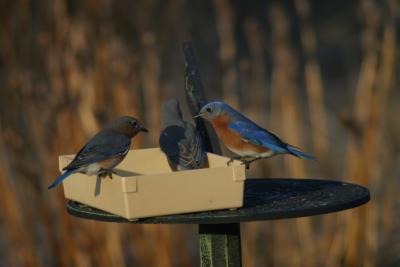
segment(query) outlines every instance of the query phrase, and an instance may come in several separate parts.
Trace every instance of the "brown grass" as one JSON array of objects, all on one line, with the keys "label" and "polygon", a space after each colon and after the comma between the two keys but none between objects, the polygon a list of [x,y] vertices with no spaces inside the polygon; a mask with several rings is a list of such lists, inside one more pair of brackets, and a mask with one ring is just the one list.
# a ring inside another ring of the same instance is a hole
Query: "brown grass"
[{"label": "brown grass", "polygon": [[[285,156],[256,162],[250,173],[251,177],[311,177],[339,179],[369,186],[373,200],[367,205],[349,211],[317,217],[246,224],[242,226],[243,266],[374,266],[395,265],[400,259],[398,215],[399,205],[397,198],[399,154],[398,97],[398,51],[397,32],[399,5],[396,0],[386,0],[379,5],[367,0],[361,0],[353,13],[358,13],[362,29],[358,32],[361,61],[353,66],[355,84],[344,84],[332,89],[330,73],[324,72],[318,52],[321,45],[314,12],[315,3],[307,0],[293,1],[292,7],[279,2],[268,4],[261,20],[254,12],[245,16],[235,3],[225,0],[185,3],[181,1],[101,1],[85,1],[71,2],[59,0],[40,3],[31,1],[5,1],[0,4],[0,191],[2,198],[0,205],[0,265],[9,266],[194,266],[198,263],[197,254],[196,226],[120,225],[81,220],[67,215],[62,190],[46,191],[47,184],[58,175],[57,158],[59,154],[76,152],[103,124],[118,115],[129,114],[140,118],[151,131],[147,136],[142,135],[135,140],[133,148],[157,146],[159,130],[159,106],[163,98],[174,95],[183,100],[183,57],[179,49],[184,38],[192,39],[196,48],[205,86],[209,95],[218,95],[291,144],[301,147],[318,157],[319,162],[308,162]],[[342,103],[329,109],[328,89],[342,92]]]}]

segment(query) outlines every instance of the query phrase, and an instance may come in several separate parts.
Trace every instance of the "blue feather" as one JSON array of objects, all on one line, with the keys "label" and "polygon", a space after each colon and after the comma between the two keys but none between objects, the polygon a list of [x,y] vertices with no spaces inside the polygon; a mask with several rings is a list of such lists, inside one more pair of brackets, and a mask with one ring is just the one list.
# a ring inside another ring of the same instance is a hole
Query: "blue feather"
[{"label": "blue feather", "polygon": [[303,152],[292,146],[288,145],[287,146],[287,151],[291,154],[297,157],[309,160],[316,160],[316,158],[310,155]]},{"label": "blue feather", "polygon": [[124,135],[113,132],[107,131],[102,131],[94,137],[79,151],[74,159],[67,167],[69,169],[77,169],[81,167],[86,166],[99,161],[105,160],[111,157],[115,157],[122,154],[127,152],[130,146],[130,139]]},{"label": "blue feather", "polygon": [[75,169],[71,169],[66,171],[63,174],[57,178],[52,184],[48,186],[48,189],[51,189],[57,186],[58,185],[65,179],[73,173]]},{"label": "blue feather", "polygon": [[276,153],[288,153],[297,157],[310,160],[317,160],[312,156],[307,154],[292,146],[287,144],[280,140],[277,136],[270,132],[260,127],[254,123],[247,119],[244,121],[235,121],[229,124],[229,128],[230,128],[240,134],[243,139],[251,143],[270,149]]},{"label": "blue feather", "polygon": [[240,134],[242,138],[246,140],[251,143],[271,149],[275,152],[280,153],[286,152],[286,144],[280,140],[277,136],[273,134],[251,122],[236,121],[229,124],[229,128],[230,128]]}]

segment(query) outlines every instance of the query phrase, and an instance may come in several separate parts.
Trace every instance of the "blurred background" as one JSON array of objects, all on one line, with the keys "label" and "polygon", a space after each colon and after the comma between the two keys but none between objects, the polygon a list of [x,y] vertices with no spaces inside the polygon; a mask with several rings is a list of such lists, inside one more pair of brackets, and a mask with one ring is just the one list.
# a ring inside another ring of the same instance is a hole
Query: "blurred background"
[{"label": "blurred background", "polygon": [[302,177],[343,180],[367,186],[371,191],[372,202],[353,210],[317,217],[242,224],[243,265],[248,267],[271,266],[400,266],[400,200],[396,197],[399,186],[400,161],[399,42],[399,2],[395,0],[379,1],[311,1],[307,0],[275,1],[240,1],[218,0],[193,1],[173,0],[50,0],[44,1],[22,0],[3,1],[0,6],[0,266],[122,266],[198,266],[197,226],[187,225],[124,225],[82,220],[68,216],[61,186],[49,192],[46,187],[58,174],[58,155],[76,152],[104,124],[118,115],[127,114],[139,117],[152,132],[135,139],[134,148],[158,146],[160,103],[168,97],[177,96],[187,112],[184,96],[184,60],[180,43],[191,39],[195,48],[208,99],[221,99],[238,108],[261,125],[271,130],[288,142],[316,155],[319,162],[307,162],[288,156],[280,156],[254,163],[248,177]]}]

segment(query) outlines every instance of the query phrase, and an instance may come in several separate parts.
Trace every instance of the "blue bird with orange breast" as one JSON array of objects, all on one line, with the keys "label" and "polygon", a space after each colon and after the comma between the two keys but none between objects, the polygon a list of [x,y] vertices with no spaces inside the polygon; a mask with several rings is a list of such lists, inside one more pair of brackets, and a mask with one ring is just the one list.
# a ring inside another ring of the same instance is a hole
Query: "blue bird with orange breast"
[{"label": "blue bird with orange breast", "polygon": [[66,171],[54,181],[48,188],[49,189],[54,188],[70,175],[77,172],[89,175],[98,175],[104,177],[108,175],[112,179],[112,169],[120,163],[127,154],[130,148],[132,138],[141,131],[148,132],[137,119],[128,116],[124,116],[118,118],[106,125],[103,129],[90,139],[86,145],[82,148],[71,162],[62,170]]},{"label": "blue bird with orange breast", "polygon": [[213,126],[216,131],[218,136],[227,147],[230,150],[239,156],[231,159],[228,163],[232,162],[234,158],[240,160],[246,165],[247,169],[250,163],[258,159],[271,157],[278,154],[290,154],[300,158],[313,160],[315,158],[284,142],[274,134],[261,127],[227,104],[216,100],[205,105],[195,117],[200,117],[208,120]]}]

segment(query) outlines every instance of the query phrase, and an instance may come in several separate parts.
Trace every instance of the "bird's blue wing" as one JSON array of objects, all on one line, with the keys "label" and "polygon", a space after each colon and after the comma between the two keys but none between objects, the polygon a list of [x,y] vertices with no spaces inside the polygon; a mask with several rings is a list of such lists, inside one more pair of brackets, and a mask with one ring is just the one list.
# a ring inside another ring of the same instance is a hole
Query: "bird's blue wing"
[{"label": "bird's blue wing", "polygon": [[277,136],[258,126],[252,122],[244,121],[234,121],[229,124],[229,128],[236,132],[240,134],[240,135],[244,141],[270,149],[276,152],[287,152],[286,144],[280,140]]},{"label": "bird's blue wing", "polygon": [[77,169],[84,166],[100,161],[105,160],[109,158],[120,156],[125,154],[129,151],[130,145],[130,138],[122,134],[117,133],[113,132],[101,132],[93,137],[78,153],[72,162],[66,167],[64,169],[68,170],[73,169]]}]

